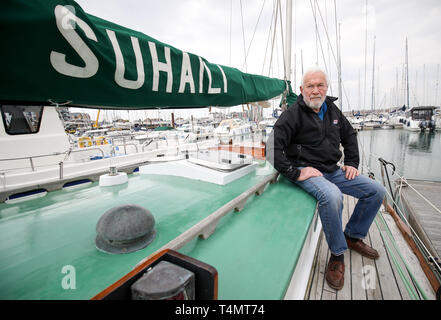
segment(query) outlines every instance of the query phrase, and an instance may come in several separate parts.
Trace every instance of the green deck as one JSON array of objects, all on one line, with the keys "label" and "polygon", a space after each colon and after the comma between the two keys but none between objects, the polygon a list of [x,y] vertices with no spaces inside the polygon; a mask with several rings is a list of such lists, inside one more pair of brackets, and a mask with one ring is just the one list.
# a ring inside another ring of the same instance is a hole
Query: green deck
[{"label": "green deck", "polygon": [[[50,192],[45,197],[14,204],[0,204],[0,299],[89,299],[127,273],[141,260],[264,178],[253,173],[225,186],[168,176],[151,176],[135,174],[130,176],[129,183],[121,187],[99,187],[97,183],[75,190]],[[215,233],[208,240],[196,239],[179,251],[215,266],[219,275],[219,299],[279,299],[283,297],[296,263],[315,210],[315,200],[285,179],[279,179],[278,183],[268,186],[264,194],[250,198],[243,211],[229,214],[222,219]],[[137,252],[119,255],[110,255],[95,249],[96,223],[105,211],[119,204],[137,204],[149,209],[155,217],[157,236],[150,246]],[[76,289],[62,289],[63,276],[62,268],[68,265],[75,267]]]}]

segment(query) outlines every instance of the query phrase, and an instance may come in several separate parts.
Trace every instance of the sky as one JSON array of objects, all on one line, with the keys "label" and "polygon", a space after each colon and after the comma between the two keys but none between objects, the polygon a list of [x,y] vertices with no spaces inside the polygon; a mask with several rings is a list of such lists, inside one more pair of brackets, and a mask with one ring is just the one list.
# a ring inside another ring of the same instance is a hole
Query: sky
[{"label": "sky", "polygon": [[[294,91],[298,94],[303,71],[317,65],[327,71],[330,81],[329,95],[338,96],[337,50],[341,55],[342,98],[338,102],[344,111],[392,108],[407,104],[405,73],[406,37],[408,42],[409,106],[426,105],[441,105],[440,65],[441,61],[441,0],[292,0],[293,10],[291,61],[291,80]],[[246,72],[284,79],[284,52],[286,48],[286,0],[281,0],[277,24],[274,38],[274,11],[276,0],[137,0],[76,0],[86,12],[141,32],[177,48],[203,57],[213,63],[234,67]],[[195,111],[197,116],[208,116],[208,109]],[[189,115],[188,111],[175,111],[175,117]],[[159,112],[141,111],[144,115],[157,116]],[[169,117],[170,111],[161,110],[160,115],[165,118]],[[339,45],[337,49],[337,32],[339,36]],[[143,116],[135,112],[134,117]],[[236,112],[242,107],[235,107]]]}]

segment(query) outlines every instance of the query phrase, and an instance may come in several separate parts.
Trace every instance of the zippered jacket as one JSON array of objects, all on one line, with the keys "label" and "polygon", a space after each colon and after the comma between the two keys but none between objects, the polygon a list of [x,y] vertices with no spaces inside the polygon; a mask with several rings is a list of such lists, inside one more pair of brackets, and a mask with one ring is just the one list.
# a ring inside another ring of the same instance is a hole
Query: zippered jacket
[{"label": "zippered jacket", "polygon": [[343,155],[340,149],[340,143],[344,150],[344,164],[357,168],[359,164],[359,154],[356,133],[351,124],[334,103],[337,98],[328,96],[326,98],[327,110],[322,121],[310,107],[305,104],[302,95],[299,95],[297,101],[281,114],[280,118],[276,122],[267,143],[267,158],[273,165],[276,170],[291,180],[296,181],[301,173],[298,167],[313,167],[322,172],[332,172],[340,168],[337,164]]}]

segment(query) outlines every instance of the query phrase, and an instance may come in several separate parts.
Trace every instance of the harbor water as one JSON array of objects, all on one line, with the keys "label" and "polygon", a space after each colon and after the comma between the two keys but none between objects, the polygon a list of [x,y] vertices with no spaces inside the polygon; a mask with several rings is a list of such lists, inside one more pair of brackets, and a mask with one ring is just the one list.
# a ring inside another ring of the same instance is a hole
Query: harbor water
[{"label": "harbor water", "polygon": [[381,158],[394,164],[396,168],[396,174],[391,176],[392,171],[391,166],[388,166],[388,170],[391,180],[396,180],[399,176],[403,176],[407,179],[414,179],[436,181],[441,181],[441,132],[416,132],[400,129],[377,129],[377,130],[358,131],[358,140],[360,152],[360,165],[359,169],[362,170],[363,174],[367,174],[368,168],[374,173],[377,180],[382,181],[380,163],[378,159]]}]

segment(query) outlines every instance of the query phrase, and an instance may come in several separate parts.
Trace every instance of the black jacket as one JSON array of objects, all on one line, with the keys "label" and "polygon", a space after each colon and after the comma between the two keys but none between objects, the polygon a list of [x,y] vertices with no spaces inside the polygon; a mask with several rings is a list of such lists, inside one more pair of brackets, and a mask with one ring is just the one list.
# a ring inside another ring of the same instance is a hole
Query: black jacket
[{"label": "black jacket", "polygon": [[299,178],[300,172],[296,167],[313,167],[322,172],[332,172],[338,169],[337,162],[341,159],[340,142],[344,149],[344,164],[358,168],[359,162],[359,153],[356,132],[346,118],[334,103],[338,98],[327,96],[325,100],[328,108],[323,120],[310,108],[304,103],[303,96],[299,95],[298,100],[285,111],[281,115],[275,124],[272,133],[267,142],[267,158],[273,164],[274,168],[289,179],[295,181]]}]

